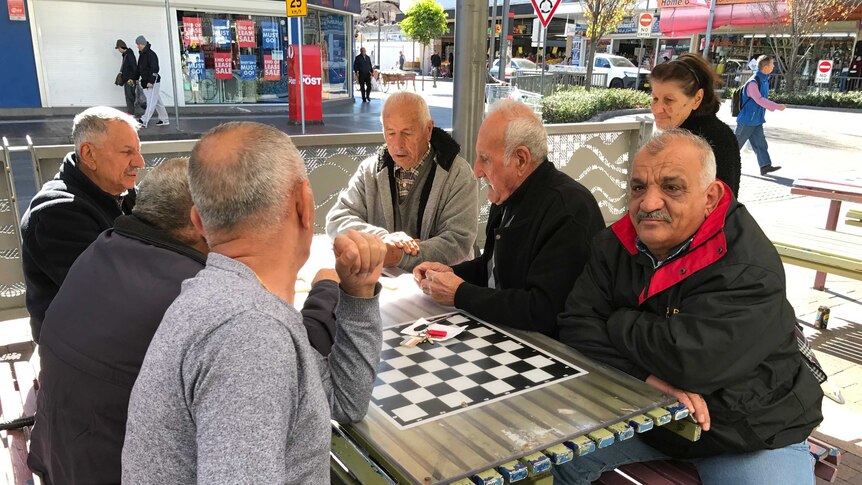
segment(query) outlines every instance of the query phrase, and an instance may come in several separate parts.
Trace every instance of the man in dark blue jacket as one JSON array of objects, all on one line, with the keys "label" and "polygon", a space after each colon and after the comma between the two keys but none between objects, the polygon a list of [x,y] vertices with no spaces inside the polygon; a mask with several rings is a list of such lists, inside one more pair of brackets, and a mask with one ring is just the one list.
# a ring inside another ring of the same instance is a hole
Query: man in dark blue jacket
[{"label": "man in dark blue jacket", "polygon": [[159,73],[160,70],[158,56],[152,49],[150,44],[142,34],[136,38],[136,44],[139,51],[138,66],[141,86],[144,90],[147,101],[147,107],[145,112],[139,120],[141,125],[146,128],[154,112],[158,113],[159,121],[155,124],[158,126],[165,126],[169,125],[168,115],[160,96],[161,77]]},{"label": "man in dark blue jacket", "polygon": [[354,73],[357,78],[360,89],[362,100],[362,102],[370,102],[371,82],[371,78],[373,71],[373,65],[371,59],[366,53],[366,50],[363,46],[360,50],[360,54],[355,57],[354,62]]},{"label": "man in dark blue jacket", "polygon": [[744,86],[741,98],[742,102],[742,107],[737,117],[737,126],[735,132],[740,150],[749,141],[756,155],[761,175],[765,175],[780,169],[780,166],[773,165],[768,151],[768,147],[763,128],[765,121],[765,111],[782,111],[787,107],[783,104],[776,103],[768,99],[769,89],[769,77],[774,68],[774,59],[764,55],[757,58],[757,71]]},{"label": "man in dark blue jacket", "polygon": [[122,59],[120,74],[126,102],[127,113],[132,116],[136,116],[135,105],[137,97],[137,84],[139,76],[137,61],[132,50],[128,49],[126,44],[123,40],[118,39],[115,45],[115,49],[121,53]]},{"label": "man in dark blue jacket", "polygon": [[[192,204],[188,186],[188,162],[184,159],[173,159],[154,169],[142,184],[138,202],[131,215],[119,216],[113,229],[104,232],[76,261],[46,315],[40,341],[40,389],[28,465],[48,483],[120,483],[121,457],[130,393],[149,345],[168,307],[178,295],[183,281],[196,275],[205,265],[208,249],[205,241],[195,229],[189,216]],[[338,300],[337,282],[319,272],[302,311],[304,321],[311,345],[324,355],[328,354],[335,335],[334,308]]]},{"label": "man in dark blue jacket", "polygon": [[137,130],[139,124],[130,116],[110,107],[93,107],[75,116],[72,133],[75,151],[67,154],[53,180],[47,182],[32,200],[22,219],[22,259],[26,288],[26,305],[29,313],[33,339],[38,343],[41,325],[45,312],[77,257],[104,231],[112,227],[115,219],[122,214],[129,214],[135,202],[135,185],[138,170],[144,167]]}]

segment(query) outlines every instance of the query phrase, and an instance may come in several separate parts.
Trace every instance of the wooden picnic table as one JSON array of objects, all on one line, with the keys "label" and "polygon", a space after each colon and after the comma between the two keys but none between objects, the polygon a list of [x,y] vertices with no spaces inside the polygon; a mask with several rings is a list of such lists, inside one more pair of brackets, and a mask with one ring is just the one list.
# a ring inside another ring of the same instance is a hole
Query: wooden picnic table
[{"label": "wooden picnic table", "polygon": [[[572,439],[588,446],[592,437],[604,436],[604,445],[616,442],[612,429],[616,425],[657,413],[669,420],[671,415],[663,407],[677,405],[674,399],[636,379],[590,360],[569,347],[539,333],[489,326],[481,331],[495,330],[516,355],[519,347],[529,347],[535,361],[549,360],[566,364],[575,375],[539,383],[530,389],[512,390],[481,402],[461,403],[457,406],[409,423],[385,410],[379,392],[393,370],[402,371],[412,379],[417,366],[407,361],[417,356],[416,352],[402,352],[402,347],[388,348],[386,342],[402,330],[402,324],[420,318],[450,313],[456,309],[439,305],[419,290],[411,275],[396,270],[400,277],[383,277],[380,301],[384,330],[384,350],[373,399],[365,418],[357,424],[333,426],[333,452],[362,483],[397,483],[448,484],[485,472],[493,473],[503,464],[532,459],[547,459],[549,449],[568,450],[563,443]],[[420,366],[430,369],[440,369],[450,364],[446,357],[450,349],[467,361],[466,368],[489,360],[484,343],[467,350],[464,343],[472,347],[479,332],[470,335],[466,332],[447,342],[420,345]],[[330,240],[325,236],[315,236],[309,261],[299,274],[304,281],[310,281],[318,268],[333,265]],[[436,395],[435,383],[441,384],[433,373],[423,374],[430,392]],[[667,426],[692,429],[687,420],[670,422]],[[454,386],[454,374],[442,383]],[[512,364],[522,377],[528,373]],[[468,378],[480,373],[464,370]],[[298,293],[296,305],[301,305],[302,293]],[[402,396],[414,391],[399,390]],[[472,396],[471,391],[461,388],[463,393]],[[397,388],[403,379],[390,385]],[[502,377],[508,371],[499,367]],[[682,419],[687,412],[675,416]]]},{"label": "wooden picnic table", "polygon": [[[801,178],[794,181],[791,190],[791,194],[829,199],[830,203],[826,220],[825,229],[832,231],[836,230],[842,202],[846,201],[862,204],[862,179],[855,179],[840,181]],[[826,272],[818,271],[815,277],[814,288],[818,290],[825,289]]]}]

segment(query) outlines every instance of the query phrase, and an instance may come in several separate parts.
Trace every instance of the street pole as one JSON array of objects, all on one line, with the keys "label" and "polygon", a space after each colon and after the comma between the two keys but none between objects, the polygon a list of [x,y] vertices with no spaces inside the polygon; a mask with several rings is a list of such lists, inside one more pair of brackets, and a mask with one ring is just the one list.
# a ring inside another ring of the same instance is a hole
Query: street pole
[{"label": "street pole", "polygon": [[506,77],[505,70],[508,64],[507,53],[508,45],[507,47],[508,27],[508,17],[510,5],[510,0],[504,0],[503,11],[501,15],[501,20],[502,26],[501,30],[500,51],[500,57],[498,73],[498,77],[500,81],[505,82]]},{"label": "street pole", "polygon": [[547,42],[547,33],[548,27],[543,26],[540,21],[540,25],[542,25],[542,47],[543,51],[542,62],[542,68],[540,80],[540,95],[543,96],[545,95],[544,90],[544,83],[545,71],[547,63],[547,55],[548,51]]},{"label": "street pole", "polygon": [[302,134],[306,134],[305,116],[304,87],[303,54],[302,50],[304,33],[304,17],[299,17],[298,53],[299,59],[299,80],[300,106]]},{"label": "street pole", "polygon": [[459,63],[459,68],[454,74],[453,84],[456,88],[453,94],[453,136],[461,147],[460,153],[471,165],[475,155],[475,147],[478,131],[483,119],[484,111],[485,60],[484,51],[485,43],[483,26],[487,23],[488,0],[457,0],[456,5],[455,42],[455,57]]},{"label": "street pole", "polygon": [[178,94],[176,73],[175,58],[173,43],[173,33],[170,9],[170,0],[165,0],[166,16],[168,39],[168,44],[170,56],[173,93],[176,123],[176,128],[178,132],[180,130],[180,126],[178,104]]},{"label": "street pole", "polygon": [[492,18],[490,32],[490,44],[488,56],[489,62],[489,69],[491,64],[495,56],[495,47],[496,41],[495,37],[496,33],[496,20],[498,0],[494,0],[492,14]]},{"label": "street pole", "polygon": [[708,59],[708,51],[709,53],[711,35],[715,12],[717,0],[710,0],[710,9],[705,37],[704,49],[702,54],[705,59]]},{"label": "street pole", "polygon": [[376,59],[378,66],[378,70],[382,70],[381,53],[381,23],[382,25],[381,16],[381,3],[383,2],[378,1],[378,15],[377,19],[378,25],[378,33],[377,52]]}]

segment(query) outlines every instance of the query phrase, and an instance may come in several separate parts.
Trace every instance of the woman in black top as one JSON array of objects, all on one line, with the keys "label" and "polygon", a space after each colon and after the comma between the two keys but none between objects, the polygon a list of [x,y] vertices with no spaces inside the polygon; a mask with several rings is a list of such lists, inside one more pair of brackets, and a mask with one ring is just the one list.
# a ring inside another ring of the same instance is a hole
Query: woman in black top
[{"label": "woman in black top", "polygon": [[721,102],[715,94],[718,78],[711,66],[700,55],[687,53],[672,61],[656,66],[650,74],[650,83],[652,87],[652,99],[651,108],[658,128],[664,130],[675,128],[683,128],[706,139],[712,147],[716,161],[716,177],[730,186],[734,196],[738,196],[741,171],[739,147],[734,133],[730,127],[716,117]]}]

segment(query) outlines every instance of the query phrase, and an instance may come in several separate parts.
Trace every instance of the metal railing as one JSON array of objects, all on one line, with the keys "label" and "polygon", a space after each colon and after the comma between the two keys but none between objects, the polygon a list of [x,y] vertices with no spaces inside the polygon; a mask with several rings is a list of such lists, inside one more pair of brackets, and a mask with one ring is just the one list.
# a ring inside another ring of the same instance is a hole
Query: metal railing
[{"label": "metal railing", "polygon": [[[542,78],[541,74],[517,75],[510,78],[511,85],[517,87],[521,90],[539,94],[550,95],[564,87],[579,86],[586,86],[586,73],[570,72],[546,72],[544,78],[544,89],[542,89]],[[603,87],[607,86],[607,74],[603,73],[594,73],[592,76],[592,86],[599,87]]]},{"label": "metal railing", "polygon": [[[814,92],[819,91],[840,92],[855,91],[862,90],[862,77],[858,76],[851,77],[839,75],[833,75],[828,83],[815,83],[815,75],[796,75],[794,92]],[[725,73],[720,76],[723,84],[721,88],[737,88],[744,84],[752,75],[752,71],[738,71],[733,73]],[[769,81],[770,90],[775,91],[787,91],[786,74],[771,74]]]}]

